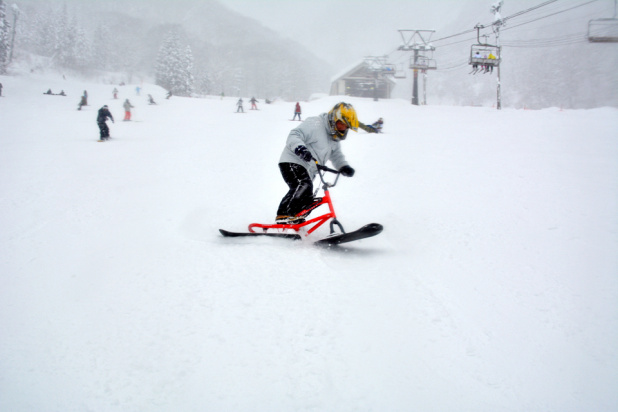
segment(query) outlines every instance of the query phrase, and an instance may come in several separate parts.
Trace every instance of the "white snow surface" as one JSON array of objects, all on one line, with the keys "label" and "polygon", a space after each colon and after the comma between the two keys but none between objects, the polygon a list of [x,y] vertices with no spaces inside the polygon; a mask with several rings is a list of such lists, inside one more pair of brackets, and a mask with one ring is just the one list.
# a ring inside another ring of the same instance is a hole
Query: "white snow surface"
[{"label": "white snow surface", "polygon": [[[289,130],[295,102],[278,102],[236,115],[235,98],[164,98],[165,90],[145,83],[139,98],[133,85],[121,86],[118,100],[111,99],[113,86],[52,77],[0,76],[4,88],[0,103],[0,411],[617,411],[618,403],[618,108],[563,111],[556,107],[539,111],[462,107],[412,106],[408,101],[329,97],[302,103],[303,118],[324,112],[342,99],[353,103],[365,124],[384,116],[385,134],[350,133],[342,148],[357,174],[341,180],[331,192],[338,217],[348,231],[376,221],[385,227],[381,235],[327,250],[309,242],[266,238],[222,238],[217,229],[245,231],[249,222],[273,222],[279,201],[287,190],[276,165]],[[116,119],[110,142],[97,143],[96,111],[107,103]],[[133,122],[122,122],[125,97],[134,104]],[[82,90],[89,90],[89,107],[76,111]],[[46,89],[65,90],[69,97],[42,95]],[[145,104],[148,92],[160,103],[154,107]],[[321,230],[309,238],[327,235]]]}]

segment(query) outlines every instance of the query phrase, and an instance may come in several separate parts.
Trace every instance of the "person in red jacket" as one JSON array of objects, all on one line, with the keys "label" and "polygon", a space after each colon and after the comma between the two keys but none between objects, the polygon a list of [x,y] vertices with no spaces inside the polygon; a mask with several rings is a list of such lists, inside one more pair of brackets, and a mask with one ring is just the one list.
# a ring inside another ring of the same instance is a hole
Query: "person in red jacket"
[{"label": "person in red jacket", "polygon": [[298,120],[301,121],[301,108],[299,102],[297,102],[295,108],[294,116],[292,120],[295,120],[298,115]]}]

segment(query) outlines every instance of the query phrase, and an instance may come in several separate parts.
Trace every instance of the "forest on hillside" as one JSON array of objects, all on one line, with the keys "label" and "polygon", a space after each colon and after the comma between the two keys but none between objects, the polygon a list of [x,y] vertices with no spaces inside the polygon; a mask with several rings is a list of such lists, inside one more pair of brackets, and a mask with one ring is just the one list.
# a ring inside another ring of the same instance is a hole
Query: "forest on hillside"
[{"label": "forest on hillside", "polygon": [[53,68],[90,77],[102,73],[116,73],[110,82],[133,82],[143,80],[144,76],[179,95],[225,94],[242,96],[252,95],[268,98],[280,97],[291,100],[305,97],[318,90],[325,90],[328,86],[328,65],[319,61],[299,45],[290,43],[256,22],[227,9],[215,1],[189,2],[109,2],[99,3],[20,1],[9,9],[5,1],[0,1],[5,11],[4,27],[8,27],[9,38],[14,35],[14,58],[34,72]]}]

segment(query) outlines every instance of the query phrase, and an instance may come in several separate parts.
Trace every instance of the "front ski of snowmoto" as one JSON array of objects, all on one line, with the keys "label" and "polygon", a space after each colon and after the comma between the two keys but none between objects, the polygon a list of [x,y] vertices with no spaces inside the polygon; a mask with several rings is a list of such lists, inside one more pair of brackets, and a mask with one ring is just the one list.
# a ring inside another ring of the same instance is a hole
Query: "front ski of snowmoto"
[{"label": "front ski of snowmoto", "polygon": [[[302,211],[300,215],[308,215],[311,211],[324,204],[328,205],[329,210],[326,214],[295,224],[290,223],[286,224],[281,223],[269,224],[253,223],[248,226],[249,232],[232,232],[220,229],[220,233],[224,236],[229,237],[263,236],[284,238],[298,240],[308,236],[325,223],[330,220],[330,234],[325,238],[315,241],[314,244],[325,246],[336,245],[375,236],[382,232],[383,228],[382,224],[374,223],[368,224],[352,232],[346,232],[336,216],[329,190],[337,184],[340,175],[339,171],[321,165],[316,161],[319,176],[322,183],[323,196],[318,202],[313,204],[310,208]],[[336,174],[334,182],[325,182],[323,171]],[[318,189],[315,194],[317,195]]]}]

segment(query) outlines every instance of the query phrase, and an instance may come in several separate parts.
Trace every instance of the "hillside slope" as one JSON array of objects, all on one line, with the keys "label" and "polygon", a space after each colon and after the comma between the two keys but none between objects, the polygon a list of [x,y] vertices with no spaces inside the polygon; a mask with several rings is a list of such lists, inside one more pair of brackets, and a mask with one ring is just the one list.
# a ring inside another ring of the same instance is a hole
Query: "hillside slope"
[{"label": "hillside slope", "polygon": [[[385,117],[385,135],[351,134],[342,147],[357,175],[343,180],[331,191],[339,219],[350,230],[375,221],[386,227],[380,236],[329,250],[315,248],[309,242],[221,238],[217,229],[244,230],[251,221],[271,221],[286,189],[276,165],[293,116],[294,103],[259,104],[259,110],[236,115],[234,98],[163,98],[164,90],[147,84],[137,97],[133,85],[120,87],[120,100],[111,99],[111,86],[32,76],[2,77],[0,152],[0,284],[0,411],[202,411],[332,410],[343,411],[519,411],[523,410],[606,411],[618,409],[618,359],[615,352],[618,341],[618,174],[617,109],[558,111],[493,110],[485,108],[415,107],[404,101],[351,100],[364,123]],[[110,143],[97,143],[96,109],[107,103],[116,118]],[[331,97],[302,104],[304,118],[326,111],[339,99]],[[134,105],[134,122],[122,122],[121,102],[128,97]],[[91,105],[77,112],[79,94],[89,91]],[[47,88],[64,89],[68,97],[42,95]],[[149,107],[144,96],[150,92],[160,104]]]}]

